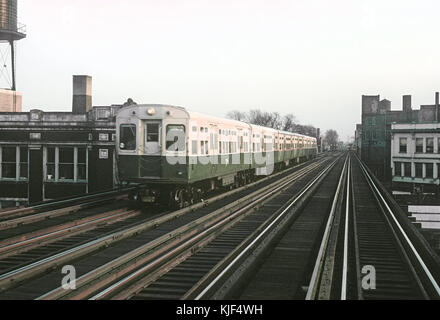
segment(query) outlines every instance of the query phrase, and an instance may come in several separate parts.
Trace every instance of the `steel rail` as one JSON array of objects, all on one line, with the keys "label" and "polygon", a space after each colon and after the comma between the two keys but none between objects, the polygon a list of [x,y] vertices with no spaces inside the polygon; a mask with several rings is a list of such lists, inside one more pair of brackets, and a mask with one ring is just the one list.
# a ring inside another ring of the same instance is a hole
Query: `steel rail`
[{"label": "steel rail", "polygon": [[111,214],[100,214],[76,221],[78,222],[72,222],[77,224],[67,223],[67,224],[56,226],[56,230],[50,231],[54,228],[49,228],[49,231],[44,229],[38,234],[20,241],[14,242],[0,247],[0,258],[4,258],[5,251],[8,255],[12,250],[16,252],[19,248],[27,246],[34,243],[43,244],[49,243],[47,241],[59,239],[62,235],[66,234],[73,235],[82,230],[86,231],[91,229],[89,227],[108,221],[116,221],[123,217],[130,217],[134,214],[139,213],[138,211],[129,210],[126,208],[108,212]]},{"label": "steel rail", "polygon": [[[51,206],[55,206],[65,204],[70,202],[74,202],[96,198],[97,201],[104,201],[107,199],[99,199],[99,197],[108,196],[106,195],[114,194],[116,195],[125,193],[135,189],[136,188],[127,188],[127,189],[107,191],[102,193],[88,195],[60,200],[55,201],[51,202],[47,202],[37,205],[28,207],[8,209],[0,212],[0,219],[11,216],[16,215],[24,215],[28,213],[33,213],[37,210],[46,208],[47,206],[49,210]],[[81,203],[84,205],[85,203]]]},{"label": "steel rail", "polygon": [[319,181],[322,176],[330,170],[339,159],[337,159],[320,173],[313,181],[309,183],[295,199],[280,213],[255,239],[242,250],[240,254],[232,260],[229,264],[225,266],[222,272],[203,289],[203,291],[196,296],[195,300],[201,300],[222,278],[233,266],[237,264],[240,260],[262,237],[266,235],[266,234],[280,219],[284,217],[287,212],[291,209],[293,205],[297,203],[309,189],[313,187],[317,181]]},{"label": "steel rail", "polygon": [[311,280],[310,280],[305,300],[311,300],[315,299],[317,291],[323,265],[326,250],[334,216],[335,216],[336,208],[340,195],[340,191],[342,187],[344,178],[344,174],[347,169],[347,164],[349,160],[349,156],[347,156],[343,167],[333,201],[331,209],[321,243],[312,274]]},{"label": "steel rail", "polygon": [[[207,230],[201,230],[203,235],[219,227],[222,223],[230,221],[230,220],[255,206],[255,203],[260,203],[273,194],[283,189],[288,185],[292,183],[302,176],[315,169],[326,160],[322,160],[304,168],[297,172],[295,172],[288,176],[284,177],[279,181],[274,182],[266,186],[245,197],[250,199],[256,197],[259,199],[250,203],[245,203],[243,207],[229,213],[225,218],[211,227]],[[86,285],[89,282],[119,265],[125,264],[143,254],[145,250],[150,251],[153,249],[149,243],[142,247],[134,250],[110,262],[103,266],[88,273],[77,280],[77,287]],[[171,251],[151,262],[146,266],[121,280],[94,297],[94,299],[98,299],[108,294],[118,287],[128,282],[134,277],[144,272],[161,261],[181,250],[189,244],[199,239],[202,235],[198,234],[183,244],[178,243],[176,248]],[[197,228],[205,221],[212,219],[208,215],[198,219],[200,220],[181,227],[180,228],[162,236],[158,239],[159,243],[155,243],[155,248],[164,242],[172,240],[174,238],[185,240],[183,233],[187,233]],[[60,287],[36,299],[43,299],[59,297],[58,292]],[[229,210],[227,206],[212,213],[216,215],[222,214],[226,209]],[[190,230],[186,230],[188,225],[192,225]],[[243,200],[237,204],[243,206]],[[274,185],[278,185],[274,190]],[[279,186],[280,181],[283,185]]]},{"label": "steel rail", "polygon": [[10,229],[21,225],[25,225],[38,222],[50,218],[68,215],[97,205],[102,202],[112,201],[116,198],[105,198],[94,201],[80,204],[63,208],[60,208],[49,211],[38,213],[31,215],[27,215],[5,220],[0,221],[0,231]]},{"label": "steel rail", "polygon": [[432,274],[420,255],[406,233],[392,211],[387,202],[384,198],[381,193],[378,189],[374,181],[366,169],[363,163],[359,160],[363,172],[366,177],[373,187],[375,192],[380,198],[382,202],[385,206],[388,212],[392,218],[401,234],[404,238],[406,242],[422,268],[438,296],[440,296],[440,287]]},{"label": "steel rail", "polygon": [[349,207],[350,199],[350,190],[351,168],[351,156],[349,162],[347,173],[346,194],[346,202],[344,234],[344,239],[343,260],[342,281],[341,296],[341,300],[347,300],[347,284],[348,262],[348,247],[349,219],[350,205]]}]

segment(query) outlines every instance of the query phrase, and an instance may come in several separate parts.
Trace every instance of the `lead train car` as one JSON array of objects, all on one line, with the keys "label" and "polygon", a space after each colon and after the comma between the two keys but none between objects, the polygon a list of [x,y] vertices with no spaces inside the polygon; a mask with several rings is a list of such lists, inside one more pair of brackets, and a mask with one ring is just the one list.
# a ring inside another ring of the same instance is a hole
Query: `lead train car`
[{"label": "lead train car", "polygon": [[117,115],[117,156],[119,179],[122,184],[136,184],[140,186],[135,194],[131,195],[135,200],[146,203],[161,203],[176,207],[181,207],[198,201],[207,193],[220,188],[233,188],[249,183],[259,175],[270,174],[286,167],[317,156],[317,142],[315,138],[254,125],[238,121],[213,117],[189,111],[181,107],[161,105],[133,105],[121,109]]}]

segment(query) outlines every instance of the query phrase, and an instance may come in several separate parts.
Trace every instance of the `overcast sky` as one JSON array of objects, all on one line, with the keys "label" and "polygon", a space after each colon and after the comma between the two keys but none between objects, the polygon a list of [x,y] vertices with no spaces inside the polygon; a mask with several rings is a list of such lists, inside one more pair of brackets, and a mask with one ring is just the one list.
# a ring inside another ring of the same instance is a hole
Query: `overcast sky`
[{"label": "overcast sky", "polygon": [[393,102],[393,109],[401,108],[401,95],[413,94],[413,106],[433,103],[435,90],[440,90],[439,35],[439,1],[371,0],[269,0],[186,0],[19,0],[19,21],[27,25],[27,38],[18,43],[18,90],[23,93],[24,112],[36,107],[48,111],[67,111],[71,110],[72,74],[87,74],[93,76],[93,105],[121,104],[130,97],[139,103],[159,103],[183,106],[195,111],[221,116],[234,109],[246,111],[252,108],[295,114],[302,124],[311,124],[324,130],[335,128],[344,140],[353,135],[356,123],[360,121],[361,94],[380,94]]}]

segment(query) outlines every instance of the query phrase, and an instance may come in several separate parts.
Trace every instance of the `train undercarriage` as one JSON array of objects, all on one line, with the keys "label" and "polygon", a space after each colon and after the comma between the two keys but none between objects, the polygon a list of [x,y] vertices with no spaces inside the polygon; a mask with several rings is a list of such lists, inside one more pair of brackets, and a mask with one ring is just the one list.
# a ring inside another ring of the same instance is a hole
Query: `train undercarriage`
[{"label": "train undercarriage", "polygon": [[[208,197],[216,193],[241,187],[253,182],[264,176],[257,173],[258,169],[251,169],[224,176],[207,179],[190,184],[166,184],[152,183],[140,185],[137,189],[130,194],[130,198],[136,206],[144,207],[153,206],[164,206],[171,209],[181,209],[196,203],[202,202]],[[312,157],[304,157],[293,160],[276,163],[272,174],[281,171],[298,164],[314,158]]]}]

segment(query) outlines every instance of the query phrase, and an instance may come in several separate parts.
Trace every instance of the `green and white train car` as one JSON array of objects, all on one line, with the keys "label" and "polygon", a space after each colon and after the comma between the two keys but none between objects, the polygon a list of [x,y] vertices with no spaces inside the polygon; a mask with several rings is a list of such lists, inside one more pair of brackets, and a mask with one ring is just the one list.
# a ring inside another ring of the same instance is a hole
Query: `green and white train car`
[{"label": "green and white train car", "polygon": [[254,180],[256,176],[270,174],[283,168],[312,158],[317,155],[317,142],[316,138],[254,125],[229,119],[224,119],[189,111],[181,107],[161,105],[133,105],[121,109],[117,115],[117,154],[119,178],[123,184],[137,184],[141,187],[133,197],[138,201],[152,203],[161,202],[181,207],[199,200],[208,192],[220,188],[241,186]]}]

